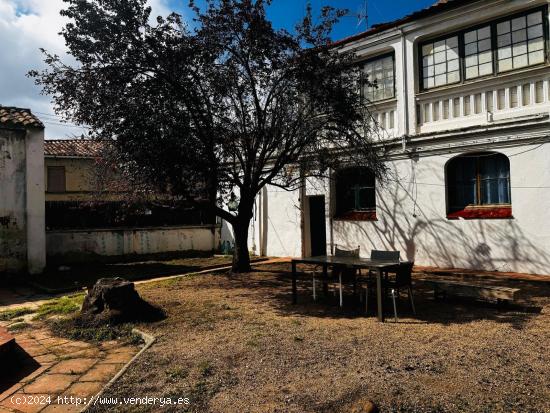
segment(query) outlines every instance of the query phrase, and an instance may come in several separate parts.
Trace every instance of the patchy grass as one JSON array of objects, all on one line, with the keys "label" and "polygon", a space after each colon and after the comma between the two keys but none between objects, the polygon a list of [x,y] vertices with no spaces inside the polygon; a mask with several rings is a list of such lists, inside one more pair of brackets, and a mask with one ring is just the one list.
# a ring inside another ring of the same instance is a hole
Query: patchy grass
[{"label": "patchy grass", "polygon": [[[261,271],[241,275],[215,274],[180,279],[177,284],[155,283],[137,287],[144,299],[166,310],[167,318],[145,327],[158,339],[106,393],[104,397],[130,397],[136,394],[146,394],[155,397],[176,395],[190,398],[192,404],[183,411],[206,413],[215,412],[234,413],[350,413],[358,401],[372,399],[384,413],[508,413],[514,411],[527,413],[550,412],[550,355],[547,344],[550,340],[550,283],[499,283],[520,288],[522,297],[534,308],[530,313],[460,300],[433,301],[433,292],[417,278],[414,290],[417,315],[411,313],[405,294],[398,302],[399,323],[379,323],[374,316],[374,307],[366,317],[361,306],[354,304],[350,286],[345,289],[344,309],[339,309],[337,297],[329,297],[326,301],[312,302],[311,279],[303,277],[298,284],[299,305],[292,305],[288,264],[261,266]],[[94,412],[127,412],[127,406],[96,406]],[[144,409],[153,413],[158,408],[150,406]],[[388,301],[388,316],[393,309]]]},{"label": "patchy grass", "polygon": [[202,378],[194,384],[191,389],[189,393],[189,397],[192,407],[191,411],[207,411],[206,406],[209,400],[217,394],[220,388],[219,384],[214,383],[210,383]]},{"label": "patchy grass", "polygon": [[45,319],[52,316],[57,315],[65,316],[73,314],[81,308],[85,295],[83,294],[74,294],[69,296],[65,296],[48,301],[39,306],[36,312],[34,319],[39,320]]},{"label": "patchy grass", "polygon": [[214,370],[214,369],[210,361],[206,360],[202,360],[198,365],[198,370],[200,375],[204,377],[208,377],[212,375]]},{"label": "patchy grass", "polygon": [[35,312],[36,311],[28,307],[21,307],[19,308],[12,309],[8,310],[5,310],[0,312],[0,321],[8,321],[16,319],[24,315],[31,314]]},{"label": "patchy grass", "polygon": [[179,381],[184,379],[188,377],[189,373],[190,372],[186,369],[182,367],[178,366],[174,367],[172,367],[166,370],[166,375],[173,381]]},{"label": "patchy grass", "polygon": [[73,340],[79,340],[91,342],[97,342],[115,340],[119,340],[129,344],[133,344],[137,345],[143,343],[141,336],[132,331],[134,326],[131,324],[109,325],[91,326],[83,324],[78,318],[72,317],[70,318],[56,319],[49,321],[50,328],[55,335]]},{"label": "patchy grass", "polygon": [[24,322],[17,322],[7,327],[8,331],[13,332],[15,332],[23,330],[28,328],[31,327],[31,324]]}]

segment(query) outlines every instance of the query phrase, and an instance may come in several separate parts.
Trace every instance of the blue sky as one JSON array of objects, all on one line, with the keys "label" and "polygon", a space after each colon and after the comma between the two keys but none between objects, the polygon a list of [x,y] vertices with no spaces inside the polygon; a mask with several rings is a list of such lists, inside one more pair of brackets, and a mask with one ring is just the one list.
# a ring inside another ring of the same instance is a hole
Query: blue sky
[{"label": "blue sky", "polygon": [[[30,109],[40,117],[46,125],[46,139],[75,137],[86,131],[84,127],[68,124],[63,124],[59,116],[53,112],[51,98],[40,94],[40,89],[25,74],[31,69],[44,68],[43,57],[38,49],[42,47],[67,59],[64,41],[58,34],[67,20],[58,14],[65,6],[62,0],[0,0],[0,56],[10,56],[10,59],[0,59],[0,104],[7,106],[17,106]],[[430,5],[437,0],[368,0],[369,25],[393,20]],[[291,30],[304,15],[306,0],[275,0],[267,12],[276,27],[282,27]],[[153,9],[153,16],[166,15],[171,11],[179,12],[188,20],[192,17],[187,6],[189,0],[146,0]],[[358,28],[356,16],[343,19],[333,32],[333,39],[337,40],[366,30],[365,22]],[[351,13],[357,13],[365,0],[310,0],[315,12],[323,5],[349,9]],[[204,5],[205,0],[196,0],[198,5]]]},{"label": "blue sky", "polygon": [[[390,21],[404,16],[414,11],[427,7],[437,1],[435,0],[367,0],[368,19],[369,27],[374,24]],[[274,0],[269,10],[269,16],[277,27],[282,27],[291,30],[298,21],[303,17],[305,8],[306,0]],[[310,0],[313,8],[317,10],[324,5],[328,5],[339,8],[348,9],[350,14],[357,15],[364,5],[364,0]],[[345,17],[335,29],[332,37],[335,40],[355,34],[365,30],[366,26],[364,20],[360,26],[357,26],[358,20],[355,16]],[[187,16],[186,9],[187,0],[171,0],[166,6]],[[197,5],[201,6],[205,3],[204,0],[196,0]]]}]

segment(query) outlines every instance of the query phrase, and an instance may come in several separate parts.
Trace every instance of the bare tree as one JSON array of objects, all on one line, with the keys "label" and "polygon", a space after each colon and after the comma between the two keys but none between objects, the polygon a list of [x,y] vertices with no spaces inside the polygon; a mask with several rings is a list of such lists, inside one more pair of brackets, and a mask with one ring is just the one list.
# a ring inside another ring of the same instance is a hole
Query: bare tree
[{"label": "bare tree", "polygon": [[[373,142],[368,113],[359,91],[366,82],[351,53],[344,54],[330,44],[330,31],[344,12],[325,6],[315,22],[310,7],[294,33],[275,29],[265,15],[269,0],[210,0],[204,12],[190,2],[196,14],[196,29],[190,30],[176,13],[150,24],[150,9],[145,6],[145,0],[64,0],[68,7],[61,13],[71,19],[62,32],[69,51],[79,64],[70,66],[44,51],[47,70],[30,72],[46,94],[52,95],[57,112],[76,123],[90,125],[93,138],[112,139],[116,162],[124,172],[134,180],[178,198],[189,200],[226,220],[234,228],[235,244],[233,271],[250,271],[247,237],[256,194],[267,184],[290,190],[302,185],[305,177],[325,175],[329,169],[347,162],[368,167],[379,177],[384,172]],[[229,198],[238,199],[238,205],[231,211],[226,207]]]}]

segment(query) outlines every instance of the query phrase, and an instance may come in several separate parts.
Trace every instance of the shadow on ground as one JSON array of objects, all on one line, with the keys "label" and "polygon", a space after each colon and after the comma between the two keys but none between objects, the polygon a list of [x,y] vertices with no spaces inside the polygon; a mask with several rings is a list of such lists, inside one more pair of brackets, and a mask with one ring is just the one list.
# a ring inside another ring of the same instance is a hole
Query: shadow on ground
[{"label": "shadow on ground", "polygon": [[[517,301],[506,305],[464,298],[456,298],[450,297],[443,300],[434,300],[433,290],[421,274],[415,274],[414,285],[414,298],[416,309],[416,316],[412,312],[406,293],[402,293],[397,303],[398,323],[428,323],[451,324],[468,323],[478,320],[490,320],[510,324],[515,328],[520,329],[533,317],[540,313],[544,304],[550,297],[550,283],[513,280],[484,279],[482,282],[493,285],[520,288]],[[364,304],[354,295],[350,284],[344,287],[344,306],[340,309],[336,285],[331,286],[328,296],[313,300],[311,274],[306,266],[299,268],[298,283],[298,304],[294,305],[291,301],[291,273],[289,269],[290,264],[279,264],[263,267],[256,267],[253,274],[213,274],[212,277],[224,277],[232,281],[226,284],[226,288],[245,290],[239,295],[246,297],[262,296],[273,305],[278,313],[286,315],[329,318],[334,319],[372,317],[376,316],[376,300],[374,296],[370,298],[368,312],[365,312]],[[392,303],[390,297],[385,297],[385,314],[387,322],[394,322]]]},{"label": "shadow on ground", "polygon": [[97,280],[101,278],[120,277],[132,281],[150,279],[164,276],[184,274],[226,266],[231,264],[232,257],[228,256],[213,256],[186,257],[162,260],[158,259],[119,262],[102,262],[83,264],[75,264],[68,266],[50,266],[46,272],[39,276],[29,278],[28,282],[33,286],[50,293],[75,291],[93,286]]},{"label": "shadow on ground", "polygon": [[42,366],[34,360],[22,347],[15,343],[9,354],[3,354],[0,360],[1,365],[0,372],[0,394],[33,373]]}]

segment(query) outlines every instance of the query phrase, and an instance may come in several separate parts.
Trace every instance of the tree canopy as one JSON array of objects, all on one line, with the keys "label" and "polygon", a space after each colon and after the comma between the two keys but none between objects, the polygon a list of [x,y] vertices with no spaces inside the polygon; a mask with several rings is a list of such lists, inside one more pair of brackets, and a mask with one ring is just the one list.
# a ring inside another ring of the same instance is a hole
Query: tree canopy
[{"label": "tree canopy", "polygon": [[[195,28],[191,28],[175,13],[151,23],[151,11],[144,0],[64,0],[67,7],[61,13],[70,19],[62,31],[69,53],[78,62],[72,66],[44,50],[47,70],[30,72],[45,93],[51,95],[57,112],[74,123],[88,125],[92,138],[112,140],[113,160],[128,179],[182,199],[191,200],[202,208],[209,209],[232,225],[235,233],[234,271],[249,270],[247,234],[256,194],[267,184],[291,190],[303,185],[305,177],[324,175],[343,164],[365,165],[381,177],[384,171],[372,138],[372,123],[360,90],[368,80],[364,79],[352,53],[343,53],[331,44],[330,31],[344,12],[325,6],[315,20],[310,6],[293,32],[274,28],[265,13],[270,1],[254,0],[209,0],[203,11],[191,2],[189,6],[195,13]],[[227,200],[236,192],[239,202],[235,211],[228,211]]]}]

